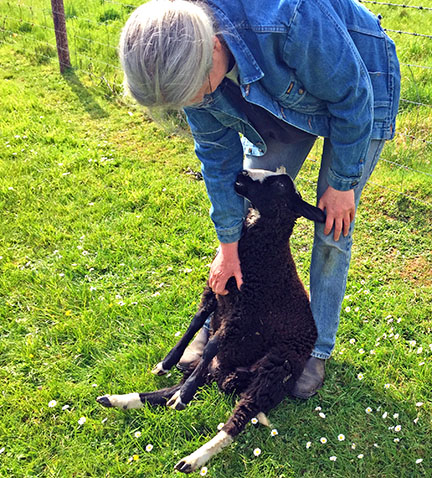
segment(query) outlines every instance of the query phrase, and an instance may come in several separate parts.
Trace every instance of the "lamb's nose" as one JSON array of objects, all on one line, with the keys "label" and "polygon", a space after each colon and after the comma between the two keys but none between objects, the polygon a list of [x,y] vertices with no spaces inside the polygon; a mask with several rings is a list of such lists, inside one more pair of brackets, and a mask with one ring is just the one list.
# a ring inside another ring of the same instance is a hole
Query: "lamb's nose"
[{"label": "lamb's nose", "polygon": [[248,176],[248,171],[246,170],[242,170],[241,174],[244,176]]}]

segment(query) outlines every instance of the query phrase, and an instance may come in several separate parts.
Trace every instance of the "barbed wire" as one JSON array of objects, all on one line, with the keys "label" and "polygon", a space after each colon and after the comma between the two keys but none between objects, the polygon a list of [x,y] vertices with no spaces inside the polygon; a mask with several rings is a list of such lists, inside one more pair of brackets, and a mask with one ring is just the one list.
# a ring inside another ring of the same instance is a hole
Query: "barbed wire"
[{"label": "barbed wire", "polygon": [[408,8],[421,10],[426,11],[432,11],[432,8],[428,7],[420,6],[416,6],[404,4],[394,3],[384,2],[380,2],[372,0],[359,0],[360,3],[364,3],[377,5],[390,6],[398,7],[403,8]]},{"label": "barbed wire", "polygon": [[423,69],[428,69],[432,70],[432,66],[428,66],[418,65],[406,63],[401,63],[400,62],[401,66],[405,66],[418,68]]},{"label": "barbed wire", "polygon": [[391,32],[399,34],[404,34],[419,37],[425,38],[432,39],[432,35],[422,34],[413,32],[409,32],[400,30],[396,30],[384,28],[384,31],[387,32]]}]

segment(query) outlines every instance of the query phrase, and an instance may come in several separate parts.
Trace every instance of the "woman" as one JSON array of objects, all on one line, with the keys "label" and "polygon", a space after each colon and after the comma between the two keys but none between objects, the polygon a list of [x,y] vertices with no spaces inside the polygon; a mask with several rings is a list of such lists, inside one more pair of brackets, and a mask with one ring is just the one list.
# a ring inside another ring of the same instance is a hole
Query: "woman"
[{"label": "woman", "polygon": [[[355,213],[362,190],[377,162],[385,142],[393,137],[400,90],[400,73],[394,45],[381,28],[379,20],[355,0],[272,0],[265,2],[254,0],[208,0],[204,2],[152,0],[137,9],[128,21],[121,36],[120,53],[127,88],[136,100],[145,106],[184,108],[195,142],[196,153],[202,164],[202,170],[212,207],[210,212],[220,244],[219,252],[211,266],[209,284],[216,293],[225,294],[226,281],[232,276],[241,287],[242,277],[237,251],[244,215],[244,202],[234,191],[235,176],[243,167],[275,170],[282,165],[294,179],[318,136],[325,137],[317,190],[317,205],[326,212],[326,224],[316,224],[310,271],[311,307],[318,330],[318,341],[293,394],[300,398],[309,398],[323,385],[326,362],[334,347],[349,266]],[[201,332],[195,345],[205,343],[205,332]]]}]

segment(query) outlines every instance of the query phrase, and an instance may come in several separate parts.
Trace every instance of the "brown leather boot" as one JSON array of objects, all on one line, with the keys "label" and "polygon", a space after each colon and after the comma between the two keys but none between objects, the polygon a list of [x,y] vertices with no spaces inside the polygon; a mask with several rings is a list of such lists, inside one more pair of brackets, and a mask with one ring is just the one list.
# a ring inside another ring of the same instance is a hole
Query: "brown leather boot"
[{"label": "brown leather boot", "polygon": [[201,357],[203,353],[204,348],[208,341],[209,337],[209,331],[206,327],[202,327],[194,339],[185,350],[180,360],[177,365],[177,368],[182,371],[186,371],[190,368],[191,364]]},{"label": "brown leather boot", "polygon": [[307,399],[316,394],[323,384],[325,375],[325,360],[317,358],[311,356],[307,361],[304,369],[301,375],[297,381],[291,393],[292,396],[302,399]]}]

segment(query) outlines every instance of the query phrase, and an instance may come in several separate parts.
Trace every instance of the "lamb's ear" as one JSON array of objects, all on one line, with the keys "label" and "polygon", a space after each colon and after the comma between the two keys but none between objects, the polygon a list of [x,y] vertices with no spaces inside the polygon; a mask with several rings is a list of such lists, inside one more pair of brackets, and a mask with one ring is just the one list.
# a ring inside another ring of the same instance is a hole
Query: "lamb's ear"
[{"label": "lamb's ear", "polygon": [[326,219],[325,213],[320,209],[308,203],[299,197],[298,196],[298,201],[296,209],[299,214],[313,221],[317,222],[324,223]]}]

